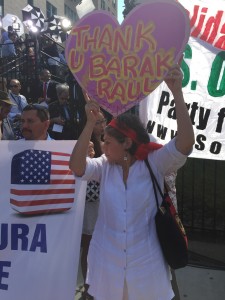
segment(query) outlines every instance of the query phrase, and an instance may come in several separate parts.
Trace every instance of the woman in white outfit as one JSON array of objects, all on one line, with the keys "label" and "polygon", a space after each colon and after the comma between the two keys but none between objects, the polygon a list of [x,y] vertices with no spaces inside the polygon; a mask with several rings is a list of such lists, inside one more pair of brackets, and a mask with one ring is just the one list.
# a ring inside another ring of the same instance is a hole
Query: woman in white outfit
[{"label": "woman in white outfit", "polygon": [[193,129],[183,97],[182,90],[182,72],[177,64],[170,71],[165,81],[173,94],[176,107],[177,125],[177,136],[167,144],[159,149],[156,144],[149,142],[149,136],[138,118],[130,114],[123,114],[112,120],[105,129],[103,149],[104,153],[101,157],[93,159],[86,157],[89,141],[98,116],[99,107],[96,102],[91,101],[86,104],[87,123],[74,148],[70,162],[70,167],[76,175],[84,180],[95,180],[100,182],[100,203],[97,221],[89,249],[87,282],[89,286],[89,293],[97,300],[171,300],[174,296],[171,286],[169,268],[163,256],[157,237],[154,218],[156,213],[156,204],[151,179],[147,168],[144,159],[148,159],[155,175],[162,189],[165,175],[177,170],[185,163],[187,155],[191,152],[194,141]]}]

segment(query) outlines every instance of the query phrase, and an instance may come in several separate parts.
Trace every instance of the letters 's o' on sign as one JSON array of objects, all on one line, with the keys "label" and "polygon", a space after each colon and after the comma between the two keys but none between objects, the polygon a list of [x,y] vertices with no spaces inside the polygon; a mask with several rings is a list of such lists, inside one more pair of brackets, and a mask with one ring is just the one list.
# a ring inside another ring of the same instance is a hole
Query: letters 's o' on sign
[{"label": "letters 's o' on sign", "polygon": [[68,65],[72,73],[79,84],[88,94],[90,98],[96,100],[100,105],[103,108],[114,116],[121,114],[140,102],[144,98],[148,95],[161,83],[171,67],[179,60],[188,41],[190,33],[189,19],[186,11],[180,4],[172,0],[153,0],[147,3],[138,5],[130,12],[121,25],[118,22],[113,15],[105,11],[95,11],[88,14],[78,21],[72,29],[66,44],[66,57]]}]

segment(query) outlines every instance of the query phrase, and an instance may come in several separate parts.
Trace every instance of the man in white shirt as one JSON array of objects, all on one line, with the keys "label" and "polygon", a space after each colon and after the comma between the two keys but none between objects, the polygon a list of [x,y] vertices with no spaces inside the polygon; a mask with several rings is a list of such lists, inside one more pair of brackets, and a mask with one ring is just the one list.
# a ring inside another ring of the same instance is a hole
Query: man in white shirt
[{"label": "man in white shirt", "polygon": [[25,140],[52,140],[47,131],[48,131],[49,126],[50,122],[50,118],[49,113],[47,108],[39,104],[28,104],[23,110],[21,117],[21,132]]},{"label": "man in white shirt", "polygon": [[10,88],[9,96],[11,100],[15,105],[12,106],[8,118],[9,116],[10,120],[14,121],[15,117],[17,119],[20,119],[21,114],[24,108],[28,103],[27,102],[26,97],[20,94],[21,86],[19,80],[15,79],[11,79],[9,86]]}]

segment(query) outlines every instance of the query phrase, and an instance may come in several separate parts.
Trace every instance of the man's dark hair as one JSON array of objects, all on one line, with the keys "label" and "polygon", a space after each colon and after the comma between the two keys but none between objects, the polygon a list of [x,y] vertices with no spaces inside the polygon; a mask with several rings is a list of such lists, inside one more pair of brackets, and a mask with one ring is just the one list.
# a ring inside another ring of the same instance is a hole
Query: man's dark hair
[{"label": "man's dark hair", "polygon": [[49,70],[50,69],[44,68],[46,69],[41,69],[40,73],[38,74],[41,76],[43,76],[46,71],[50,72],[51,73]]},{"label": "man's dark hair", "polygon": [[28,104],[28,105],[24,107],[23,112],[26,111],[28,111],[35,110],[37,113],[38,118],[43,122],[49,120],[50,118],[49,112],[47,108],[42,105],[38,104]]},{"label": "man's dark hair", "polygon": [[13,32],[13,28],[10,24],[8,27],[8,32]]}]

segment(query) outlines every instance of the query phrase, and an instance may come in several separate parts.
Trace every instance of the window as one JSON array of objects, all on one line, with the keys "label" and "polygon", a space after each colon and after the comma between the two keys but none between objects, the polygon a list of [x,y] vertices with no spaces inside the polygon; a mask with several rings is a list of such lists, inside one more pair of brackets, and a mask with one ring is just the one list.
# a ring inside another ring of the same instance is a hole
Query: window
[{"label": "window", "polygon": [[47,1],[46,4],[46,10],[47,18],[48,18],[53,15],[57,15],[57,8],[51,4],[51,3]]},{"label": "window", "polygon": [[103,0],[101,0],[101,9],[105,10],[105,1]]},{"label": "window", "polygon": [[113,0],[112,3],[113,7],[116,8],[116,0]]},{"label": "window", "polygon": [[66,17],[73,23],[71,24],[75,23],[76,20],[78,20],[78,16],[77,16],[76,12],[75,12],[69,7],[65,4],[64,6],[64,10],[65,16]]},{"label": "window", "polygon": [[4,0],[0,0],[0,16],[3,16],[4,14]]},{"label": "window", "polygon": [[28,0],[27,3],[28,4],[34,6],[33,1],[34,0]]}]

